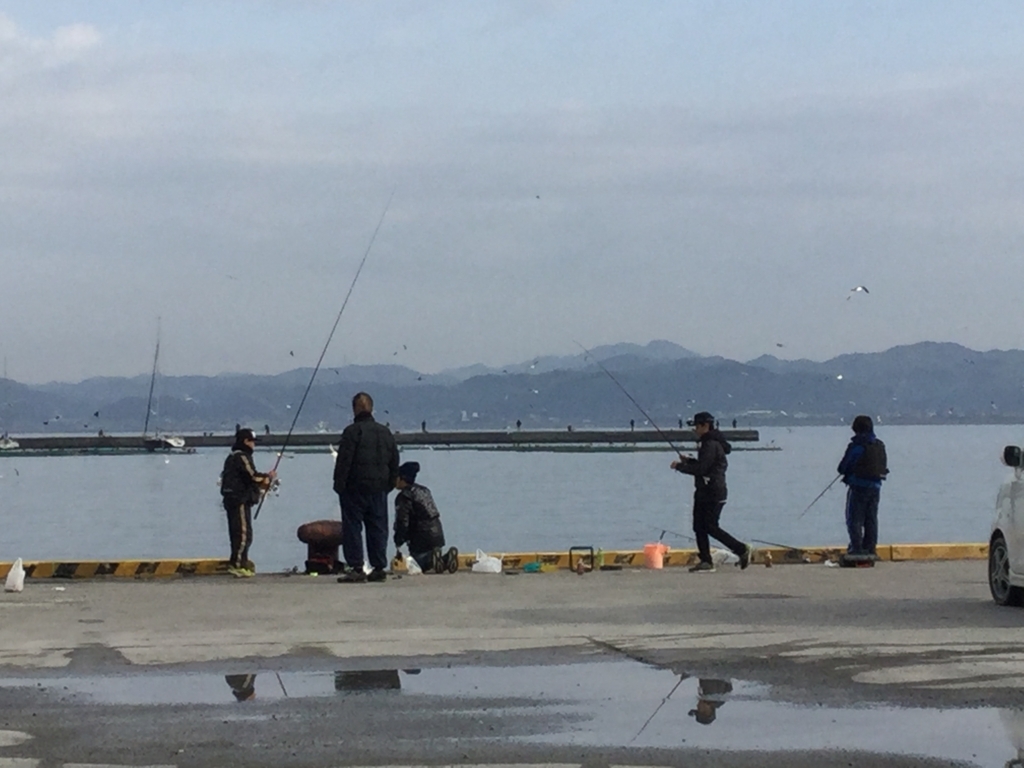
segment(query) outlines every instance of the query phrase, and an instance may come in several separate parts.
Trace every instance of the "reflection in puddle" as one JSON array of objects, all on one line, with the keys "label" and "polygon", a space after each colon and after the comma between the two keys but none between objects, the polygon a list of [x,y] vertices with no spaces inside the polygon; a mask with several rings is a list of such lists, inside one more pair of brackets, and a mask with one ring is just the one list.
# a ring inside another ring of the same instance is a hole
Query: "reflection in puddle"
[{"label": "reflection in puddle", "polygon": [[800,706],[771,700],[771,687],[747,681],[689,677],[630,661],[541,666],[281,672],[262,670],[230,675],[156,673],[28,679],[0,678],[0,689],[30,687],[43,690],[69,704],[144,705],[207,704],[241,708],[224,717],[263,717],[267,703],[309,697],[401,696],[405,706],[443,707],[455,716],[473,717],[483,702],[495,713],[536,715],[538,724],[515,736],[523,741],[556,745],[655,747],[742,750],[867,750],[871,752],[939,757],[981,766],[1004,766],[1024,749],[1024,712],[988,708],[942,710],[921,708]]},{"label": "reflection in puddle", "polygon": [[709,679],[701,678],[698,682],[698,688],[697,692],[698,698],[696,707],[688,712],[689,716],[694,717],[697,723],[704,725],[710,725],[716,718],[716,710],[725,703],[724,696],[733,690],[732,684],[728,681],[716,679]]}]

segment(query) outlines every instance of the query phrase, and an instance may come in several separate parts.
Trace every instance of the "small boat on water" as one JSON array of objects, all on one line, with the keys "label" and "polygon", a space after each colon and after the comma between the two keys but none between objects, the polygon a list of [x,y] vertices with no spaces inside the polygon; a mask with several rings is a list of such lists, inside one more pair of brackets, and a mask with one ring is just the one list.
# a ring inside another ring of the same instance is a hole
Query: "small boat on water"
[{"label": "small boat on water", "polygon": [[9,437],[9,435],[5,432],[0,438],[0,451],[9,450],[17,450],[21,445],[15,440]]},{"label": "small boat on water", "polygon": [[148,432],[150,417],[153,413],[152,408],[155,384],[157,375],[160,346],[160,332],[158,319],[158,330],[149,392],[147,401],[145,422],[142,437],[145,450],[151,452],[183,451],[187,442],[179,436],[155,434],[150,436]]}]

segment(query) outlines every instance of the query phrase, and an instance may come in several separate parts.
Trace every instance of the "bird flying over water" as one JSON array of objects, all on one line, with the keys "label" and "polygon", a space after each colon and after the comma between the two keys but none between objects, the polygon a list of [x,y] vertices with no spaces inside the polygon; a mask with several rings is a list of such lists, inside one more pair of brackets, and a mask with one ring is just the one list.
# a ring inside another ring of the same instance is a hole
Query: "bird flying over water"
[{"label": "bird flying over water", "polygon": [[852,294],[855,293],[862,292],[866,294],[870,293],[866,286],[858,285],[850,290],[850,295],[847,296],[847,300],[850,300]]}]

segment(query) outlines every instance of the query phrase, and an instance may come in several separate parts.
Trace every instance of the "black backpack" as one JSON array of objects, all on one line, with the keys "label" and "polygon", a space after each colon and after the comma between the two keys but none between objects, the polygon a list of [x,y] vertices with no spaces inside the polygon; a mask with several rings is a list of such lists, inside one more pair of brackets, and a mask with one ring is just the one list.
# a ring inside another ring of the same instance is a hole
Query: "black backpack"
[{"label": "black backpack", "polygon": [[884,443],[877,439],[873,442],[865,445],[865,450],[854,466],[852,475],[867,480],[883,480],[889,472],[887,465],[887,457]]}]

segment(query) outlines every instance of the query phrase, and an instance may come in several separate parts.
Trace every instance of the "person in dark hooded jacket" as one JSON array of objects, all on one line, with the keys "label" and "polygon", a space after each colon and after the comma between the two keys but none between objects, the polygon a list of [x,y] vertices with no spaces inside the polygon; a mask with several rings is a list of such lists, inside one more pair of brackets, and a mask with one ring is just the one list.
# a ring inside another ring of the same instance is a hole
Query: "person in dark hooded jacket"
[{"label": "person in dark hooded jacket", "polygon": [[699,562],[691,568],[690,572],[713,572],[715,568],[710,551],[709,537],[715,538],[739,557],[742,570],[748,567],[752,551],[751,547],[736,539],[720,527],[719,520],[727,499],[726,472],[728,465],[727,456],[731,451],[731,447],[720,431],[714,427],[715,419],[709,412],[699,412],[689,423],[694,429],[699,441],[698,458],[682,456],[671,464],[671,469],[694,476],[695,484],[693,511],[693,530],[695,534],[699,553]]},{"label": "person in dark hooded jacket", "polygon": [[446,543],[439,513],[429,488],[415,482],[420,466],[418,462],[406,462],[399,467],[396,487],[398,491],[395,501],[394,540],[396,548],[408,543],[409,553],[424,572],[442,573],[446,571],[453,573],[458,569],[458,550],[453,547],[443,554],[441,550]]},{"label": "person in dark hooded jacket", "polygon": [[256,435],[252,429],[238,428],[231,452],[225,461],[221,477],[221,492],[227,516],[231,553],[228,572],[239,578],[253,576],[254,572],[247,567],[249,549],[253,541],[251,511],[253,503],[258,503],[263,495],[271,486],[276,476],[276,472],[261,473],[256,471],[252,456],[256,441]]},{"label": "person in dark hooded jacket", "polygon": [[[387,495],[395,486],[398,474],[399,454],[395,440],[387,426],[376,422],[373,417],[373,399],[368,393],[359,392],[352,399],[353,421],[341,434],[333,477],[333,487],[339,498],[342,522],[342,547],[345,560],[351,570],[337,580],[341,583],[386,582],[388,523]],[[363,528],[366,532],[366,557],[373,569],[369,575],[364,574]]]},{"label": "person in dark hooded jacket", "polygon": [[848,487],[845,514],[849,538],[848,553],[852,555],[876,555],[878,528],[878,509],[882,482],[889,473],[884,443],[876,437],[873,431],[873,421],[868,415],[858,415],[851,424],[854,434],[836,471],[843,476],[843,481]]}]

